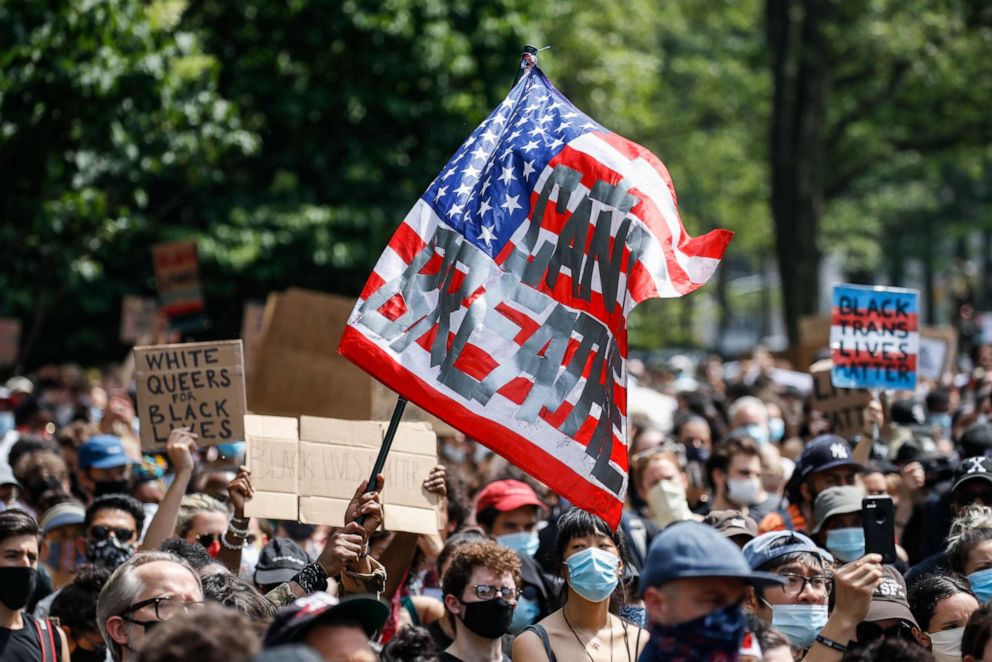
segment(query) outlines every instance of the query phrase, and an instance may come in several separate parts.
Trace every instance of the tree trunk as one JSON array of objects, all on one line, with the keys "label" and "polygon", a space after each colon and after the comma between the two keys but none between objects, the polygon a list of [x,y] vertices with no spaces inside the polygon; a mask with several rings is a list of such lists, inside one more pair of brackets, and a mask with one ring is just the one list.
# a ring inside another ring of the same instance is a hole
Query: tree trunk
[{"label": "tree trunk", "polygon": [[823,155],[822,132],[828,88],[827,45],[822,28],[831,4],[820,0],[766,0],[765,9],[766,34],[772,53],[774,93],[770,141],[771,187],[771,205],[776,235],[776,249],[781,277],[786,326],[790,343],[795,347],[799,342],[799,317],[818,312],[820,252],[817,243],[817,224],[821,214],[823,197]]}]

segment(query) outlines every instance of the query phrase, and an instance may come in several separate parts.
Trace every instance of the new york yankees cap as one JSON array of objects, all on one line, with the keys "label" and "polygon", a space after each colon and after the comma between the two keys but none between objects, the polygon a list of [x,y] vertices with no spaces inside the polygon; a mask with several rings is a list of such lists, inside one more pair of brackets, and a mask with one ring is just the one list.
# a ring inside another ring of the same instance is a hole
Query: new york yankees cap
[{"label": "new york yankees cap", "polygon": [[952,492],[957,490],[964,482],[974,479],[983,479],[992,483],[992,460],[983,456],[971,457],[962,460],[960,464],[955,471]]},{"label": "new york yankees cap", "polygon": [[859,469],[863,469],[862,465],[855,460],[850,444],[842,437],[832,434],[823,434],[810,441],[804,449],[796,464],[796,473],[801,479],[805,479],[812,474],[843,466],[851,466]]}]

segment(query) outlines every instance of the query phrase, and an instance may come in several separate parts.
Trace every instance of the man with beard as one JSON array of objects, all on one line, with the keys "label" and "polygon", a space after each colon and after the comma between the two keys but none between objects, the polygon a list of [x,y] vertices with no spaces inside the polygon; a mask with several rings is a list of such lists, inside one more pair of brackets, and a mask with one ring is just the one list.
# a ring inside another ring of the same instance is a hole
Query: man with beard
[{"label": "man with beard", "polygon": [[767,515],[759,524],[759,533],[783,530],[806,532],[813,524],[813,506],[818,494],[830,487],[855,485],[856,476],[864,469],[854,458],[850,444],[842,437],[832,434],[823,434],[809,442],[798,459],[793,475],[786,489],[789,500],[788,505],[783,504],[778,510]]},{"label": "man with beard", "polygon": [[6,662],[34,662],[40,659],[59,661],[69,660],[68,645],[59,628],[54,626],[48,619],[36,619],[23,611],[38,581],[36,572],[39,555],[40,530],[33,518],[23,511],[12,509],[0,513],[0,658]]}]

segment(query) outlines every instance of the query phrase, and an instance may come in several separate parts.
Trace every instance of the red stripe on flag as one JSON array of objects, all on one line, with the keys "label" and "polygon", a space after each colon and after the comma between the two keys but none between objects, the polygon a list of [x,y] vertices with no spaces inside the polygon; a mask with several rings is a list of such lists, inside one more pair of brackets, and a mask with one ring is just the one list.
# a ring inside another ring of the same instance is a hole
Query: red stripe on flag
[{"label": "red stripe on flag", "polygon": [[374,270],[370,275],[360,295],[360,300],[366,300],[387,282],[376,272]]},{"label": "red stripe on flag", "polygon": [[498,394],[508,399],[518,405],[522,405],[532,389],[534,385],[532,381],[524,377],[516,377],[496,391]]},{"label": "red stripe on flag", "polygon": [[[353,327],[346,327],[338,352],[395,391],[404,393],[409,400],[485,445],[569,500],[575,505],[603,517],[614,530],[619,525],[623,502],[605,490],[585,480],[571,467],[513,431],[483,416],[475,414],[454,400],[441,394],[412,372],[400,365],[387,353]],[[627,460],[624,454],[618,467],[622,472],[627,473]]]},{"label": "red stripe on flag", "polygon": [[415,256],[426,247],[426,243],[405,220],[399,226],[388,244],[391,249],[407,264],[411,263]]},{"label": "red stripe on flag", "polygon": [[459,355],[453,367],[480,382],[486,378],[500,364],[481,348],[470,343],[466,343]]}]

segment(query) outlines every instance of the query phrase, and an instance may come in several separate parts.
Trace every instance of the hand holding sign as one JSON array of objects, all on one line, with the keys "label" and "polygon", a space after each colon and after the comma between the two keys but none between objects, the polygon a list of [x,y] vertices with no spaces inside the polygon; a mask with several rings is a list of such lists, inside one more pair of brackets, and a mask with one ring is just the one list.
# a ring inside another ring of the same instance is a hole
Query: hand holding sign
[{"label": "hand holding sign", "polygon": [[251,472],[244,466],[240,466],[237,474],[235,478],[228,486],[229,499],[234,511],[234,515],[239,518],[243,517],[245,502],[254,496],[254,489],[251,482]]},{"label": "hand holding sign", "polygon": [[329,538],[317,561],[328,577],[334,577],[340,574],[345,569],[351,569],[358,565],[359,561],[366,557],[368,549],[365,529],[356,522],[352,522],[345,527],[334,532]]},{"label": "hand holding sign", "polygon": [[193,455],[197,448],[197,435],[188,428],[180,427],[172,430],[169,435],[166,446],[166,452],[177,473],[192,473],[195,462]]}]

